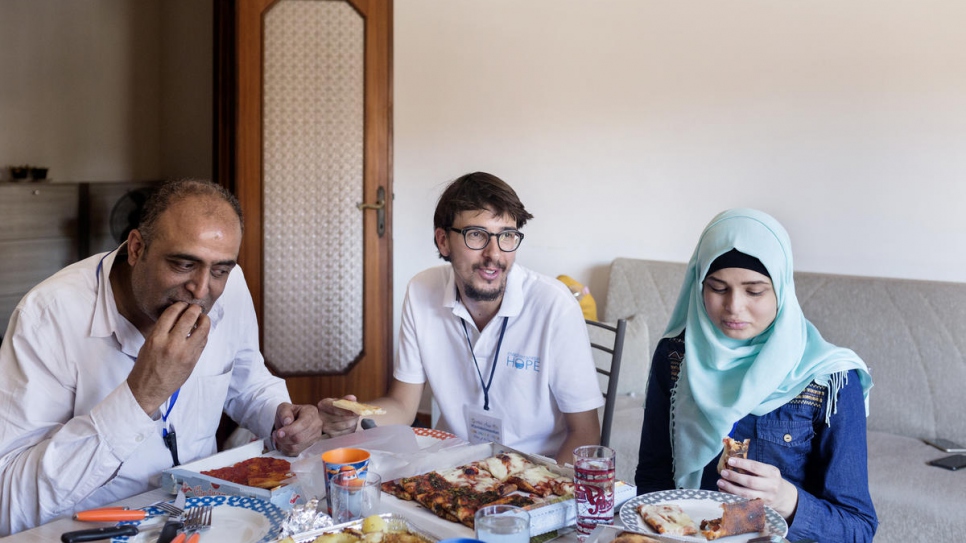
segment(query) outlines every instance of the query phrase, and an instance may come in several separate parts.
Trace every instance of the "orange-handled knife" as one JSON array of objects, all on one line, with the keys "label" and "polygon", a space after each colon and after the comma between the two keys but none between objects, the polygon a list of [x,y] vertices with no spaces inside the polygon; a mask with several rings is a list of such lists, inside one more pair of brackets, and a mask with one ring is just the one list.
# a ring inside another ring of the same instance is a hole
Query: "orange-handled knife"
[{"label": "orange-handled knife", "polygon": [[93,522],[107,522],[136,521],[145,519],[148,515],[145,511],[136,509],[134,510],[109,508],[105,509],[95,509],[83,511],[74,514],[73,518],[78,521]]}]

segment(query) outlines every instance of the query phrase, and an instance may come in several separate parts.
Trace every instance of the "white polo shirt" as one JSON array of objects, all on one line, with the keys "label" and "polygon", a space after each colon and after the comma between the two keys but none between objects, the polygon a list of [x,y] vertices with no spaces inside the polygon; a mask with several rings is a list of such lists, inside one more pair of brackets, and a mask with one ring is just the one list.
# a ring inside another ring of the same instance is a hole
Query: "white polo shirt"
[{"label": "white polo shirt", "polygon": [[[483,381],[488,380],[505,318],[506,328],[489,391],[489,415],[502,419],[504,444],[525,452],[554,456],[567,435],[563,413],[578,413],[599,408],[604,402],[598,383],[586,326],[578,302],[561,282],[515,264],[508,273],[506,289],[498,314],[479,332],[465,305],[458,301],[452,266],[448,264],[422,271],[409,282],[402,310],[399,347],[393,376],[400,381],[414,384],[429,383],[441,413],[438,428],[467,439],[468,433],[463,412],[465,403],[482,409],[484,402]],[[466,336],[473,347],[472,354]]]}]

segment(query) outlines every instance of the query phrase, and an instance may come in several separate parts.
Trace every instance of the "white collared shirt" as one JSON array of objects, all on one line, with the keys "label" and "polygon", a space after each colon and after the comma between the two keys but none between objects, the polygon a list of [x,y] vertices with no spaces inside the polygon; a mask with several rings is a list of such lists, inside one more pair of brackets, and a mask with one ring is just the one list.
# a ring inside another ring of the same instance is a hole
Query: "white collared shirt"
[{"label": "white collared shirt", "polygon": [[[484,400],[480,374],[488,380],[505,316],[507,325],[489,392],[489,404],[493,416],[502,419],[505,445],[530,453],[554,456],[567,435],[563,415],[596,409],[604,404],[594,364],[587,330],[579,304],[567,288],[557,280],[529,270],[515,262],[508,275],[505,293],[497,315],[480,332],[465,306],[457,300],[454,273],[450,264],[428,269],[416,275],[409,284],[403,306],[394,378],[407,383],[429,383],[441,414],[437,427],[466,439],[468,435],[462,405],[469,403],[482,408]],[[471,355],[466,334],[474,348]]]},{"label": "white collared shirt", "polygon": [[290,401],[284,381],[270,374],[258,349],[257,323],[251,298],[240,268],[232,270],[223,293],[209,312],[212,325],[206,348],[173,407],[166,404],[151,417],[143,412],[125,381],[145,340],[134,325],[118,313],[108,275],[118,251],[93,256],[67,267],[31,290],[14,309],[0,352],[0,535],[14,533],[79,510],[100,506],[156,487],[161,471],[172,466],[171,454],[162,441],[162,414],[172,407],[166,423],[176,431],[180,462],[185,463],[216,453],[215,435],[222,411],[263,439],[270,435],[277,405]]}]

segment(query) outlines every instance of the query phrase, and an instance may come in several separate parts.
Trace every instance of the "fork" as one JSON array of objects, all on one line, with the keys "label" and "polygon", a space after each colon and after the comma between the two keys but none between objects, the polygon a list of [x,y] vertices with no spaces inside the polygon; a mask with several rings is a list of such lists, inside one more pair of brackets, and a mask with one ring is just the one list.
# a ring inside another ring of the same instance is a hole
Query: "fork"
[{"label": "fork", "polygon": [[187,511],[184,520],[184,529],[171,543],[197,543],[200,537],[200,532],[206,530],[211,527],[212,506],[198,506]]},{"label": "fork", "polygon": [[149,505],[148,507],[154,507],[163,511],[171,515],[180,516],[184,514],[184,510],[175,506],[174,504],[164,501],[160,501]]}]

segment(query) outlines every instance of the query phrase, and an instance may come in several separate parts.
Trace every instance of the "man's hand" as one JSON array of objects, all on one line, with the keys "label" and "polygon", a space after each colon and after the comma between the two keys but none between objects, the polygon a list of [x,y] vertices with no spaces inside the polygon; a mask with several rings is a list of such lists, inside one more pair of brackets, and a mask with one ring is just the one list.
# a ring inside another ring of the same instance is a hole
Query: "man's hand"
[{"label": "man's hand", "polygon": [[139,352],[133,368],[126,380],[135,398],[146,414],[151,415],[187,380],[205,348],[210,330],[210,320],[199,305],[182,302],[176,302],[167,308],[160,316]]},{"label": "man's hand", "polygon": [[310,405],[295,405],[288,403],[281,403],[277,409],[275,419],[275,429],[272,436],[277,449],[290,456],[296,455],[321,438],[322,424],[317,407]]},{"label": "man's hand", "polygon": [[794,485],[783,479],[779,469],[771,465],[744,458],[733,457],[728,459],[728,467],[739,468],[749,473],[744,474],[728,469],[723,470],[717,484],[720,490],[750,499],[761,498],[765,504],[772,508],[788,521],[792,518],[797,508],[798,498],[798,490]]},{"label": "man's hand", "polygon": [[[318,406],[319,414],[322,420],[322,432],[332,437],[352,433],[356,431],[359,421],[359,415],[347,410],[336,407],[332,403],[339,398],[326,398],[319,401]],[[355,401],[358,399],[352,394],[344,396],[344,399]]]}]

